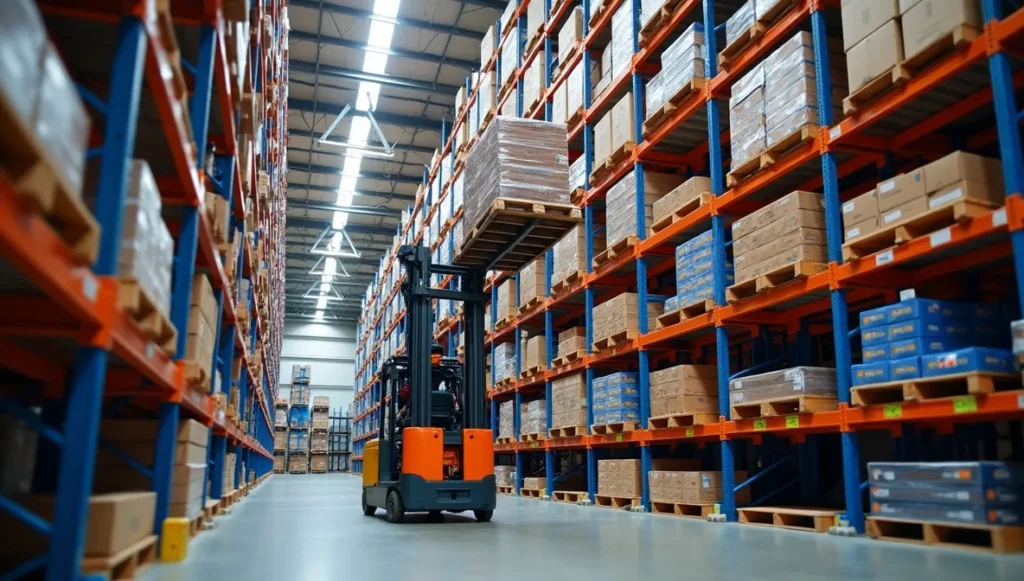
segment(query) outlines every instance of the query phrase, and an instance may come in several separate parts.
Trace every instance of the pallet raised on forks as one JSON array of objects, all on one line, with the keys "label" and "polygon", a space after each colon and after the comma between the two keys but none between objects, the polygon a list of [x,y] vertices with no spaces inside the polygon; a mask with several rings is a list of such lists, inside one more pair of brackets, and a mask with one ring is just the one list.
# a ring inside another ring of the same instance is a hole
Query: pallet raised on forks
[{"label": "pallet raised on forks", "polygon": [[776,507],[737,508],[740,523],[751,524],[822,533],[827,533],[830,527],[834,524],[835,518],[839,511],[823,509]]},{"label": "pallet raised on forks", "polygon": [[731,409],[731,419],[746,419],[828,411],[832,411],[838,408],[838,400],[836,396],[818,395],[798,395],[772,399],[773,400],[738,404],[732,404]]},{"label": "pallet raised on forks", "polygon": [[858,386],[851,388],[851,403],[856,406],[874,405],[912,401],[929,400],[987,394],[999,391],[1022,389],[1021,375],[1013,373],[969,372],[957,374]]},{"label": "pallet raised on forks", "polygon": [[715,413],[688,413],[684,414],[673,414],[654,417],[649,418],[648,423],[649,429],[658,429],[681,428],[690,427],[698,425],[714,424],[719,422],[719,416]]},{"label": "pallet raised on forks", "polygon": [[617,422],[606,424],[595,424],[590,427],[593,434],[619,434],[627,432],[631,432],[639,429],[639,423],[634,421],[627,421],[623,422]]},{"label": "pallet raised on forks", "polygon": [[829,266],[824,263],[805,261],[799,261],[784,265],[772,271],[733,285],[726,289],[726,298],[729,303],[737,302],[766,290],[786,284],[796,280],[809,277],[827,271]]},{"label": "pallet raised on forks", "polygon": [[974,524],[930,522],[905,519],[893,519],[881,517],[867,517],[866,522],[866,532],[872,538],[898,542],[929,545],[947,548],[959,548],[998,553],[1011,553],[1024,552],[1024,526],[999,526]]},{"label": "pallet raised on forks", "polygon": [[704,520],[706,517],[714,512],[714,504],[697,504],[673,502],[656,501],[652,500],[651,505],[651,510],[652,514],[656,514],[673,515],[682,517],[699,519]]},{"label": "pallet raised on forks", "polygon": [[82,560],[81,567],[83,573],[92,573],[105,574],[108,579],[117,580],[134,579],[140,577],[142,572],[157,561],[157,536],[151,535],[127,547],[115,555],[94,557],[87,557]]},{"label": "pallet raised on forks", "polygon": [[494,200],[479,224],[468,231],[455,257],[454,264],[469,266],[485,266],[498,270],[516,271],[558,240],[576,224],[582,221],[582,213],[580,209],[569,204],[555,204],[507,198],[499,198]]}]

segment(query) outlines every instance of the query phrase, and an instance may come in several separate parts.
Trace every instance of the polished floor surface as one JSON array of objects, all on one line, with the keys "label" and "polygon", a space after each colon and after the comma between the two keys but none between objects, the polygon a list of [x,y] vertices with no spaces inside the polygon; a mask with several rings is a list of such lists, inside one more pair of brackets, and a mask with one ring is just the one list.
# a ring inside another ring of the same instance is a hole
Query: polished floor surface
[{"label": "polished floor surface", "polygon": [[360,508],[360,481],[355,475],[331,474],[327,475],[273,475],[229,514],[218,518],[215,530],[203,532],[190,544],[188,560],[180,564],[155,565],[143,577],[147,580],[370,580],[447,581],[465,579],[532,581],[675,579],[715,581],[848,579],[862,581],[1024,580],[1024,556],[995,556],[967,551],[955,551],[734,524],[714,524],[668,516],[656,516],[502,496],[492,523],[484,524],[457,515],[446,515],[446,523],[430,523],[416,514],[404,525],[390,525],[380,517],[363,517]]}]

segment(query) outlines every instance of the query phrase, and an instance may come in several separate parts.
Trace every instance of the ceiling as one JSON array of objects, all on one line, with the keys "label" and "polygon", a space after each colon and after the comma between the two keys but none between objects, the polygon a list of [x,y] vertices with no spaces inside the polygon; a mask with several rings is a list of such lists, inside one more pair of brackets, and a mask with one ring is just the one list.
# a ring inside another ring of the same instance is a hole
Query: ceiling
[{"label": "ceiling", "polygon": [[[507,4],[502,0],[290,0],[287,266],[286,277],[288,318],[355,321],[360,313],[360,302],[383,254],[394,237],[401,211],[411,205],[425,168],[440,143],[441,119],[451,120],[455,93],[468,75],[479,67],[480,40]],[[369,134],[363,141],[373,148],[380,144],[362,109],[372,108],[373,93],[379,90],[373,115],[388,142],[395,147],[392,159],[363,155],[355,150],[318,142],[346,105],[354,106],[329,135],[332,141],[351,142]],[[348,241],[333,228],[341,225],[360,257],[342,256],[328,269],[339,274],[324,278],[325,256],[311,252],[314,247],[352,255]],[[333,208],[338,204],[349,204],[355,211],[337,219]],[[332,288],[324,286],[324,280],[331,280]]]}]

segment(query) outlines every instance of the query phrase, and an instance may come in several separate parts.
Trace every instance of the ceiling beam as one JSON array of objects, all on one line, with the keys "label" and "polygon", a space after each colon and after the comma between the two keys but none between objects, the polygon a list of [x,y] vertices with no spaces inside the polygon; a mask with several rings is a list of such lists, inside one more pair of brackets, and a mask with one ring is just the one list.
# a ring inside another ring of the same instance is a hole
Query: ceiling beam
[{"label": "ceiling beam", "polygon": [[[349,234],[388,235],[396,235],[397,227],[374,226],[353,224],[348,224],[345,229]],[[302,228],[320,230],[332,224],[332,220],[326,219],[287,217],[287,227]]]},{"label": "ceiling beam", "polygon": [[303,200],[287,200],[287,209],[326,211],[332,212],[337,211],[343,211],[349,214],[383,217],[388,218],[400,218],[402,211],[388,208],[383,208],[372,206],[341,206],[324,202],[314,202]]},{"label": "ceiling beam", "polygon": [[[388,174],[377,172],[360,171],[358,178],[363,179],[419,185],[423,182],[422,176],[410,176],[398,174]],[[339,167],[334,167],[314,164],[310,164],[307,168],[289,167],[290,171],[307,171],[310,173],[315,173],[331,175],[343,175],[343,169]]]},{"label": "ceiling beam", "polygon": [[[353,192],[355,196],[369,197],[413,203],[415,200],[415,196],[410,194],[403,194],[388,192],[376,192],[360,190]],[[288,183],[289,190],[316,192],[322,193],[337,194],[339,190],[336,187],[312,185],[308,185],[297,183]],[[288,133],[294,135],[293,130]]]},{"label": "ceiling beam", "polygon": [[404,27],[442,33],[471,39],[479,41],[483,39],[484,33],[449,25],[441,24],[404,17],[390,17],[376,14],[371,11],[363,10],[310,0],[289,0],[289,8],[304,8],[316,10],[321,10],[325,13],[340,14],[358,19],[365,19],[388,23]]},{"label": "ceiling beam", "polygon": [[487,8],[502,12],[507,8],[507,0],[453,0],[462,4],[463,4]]},{"label": "ceiling beam", "polygon": [[290,40],[317,42],[318,38],[321,44],[335,46],[368,52],[373,52],[390,56],[409,59],[441,65],[447,65],[471,71],[479,70],[480,62],[453,58],[422,52],[386,47],[371,46],[361,42],[330,36],[324,36],[296,30],[291,30],[288,35]]},{"label": "ceiling beam", "polygon": [[[374,112],[373,116],[379,124],[391,125],[402,128],[417,129],[427,131],[440,131],[441,121],[422,117],[416,117],[380,112]],[[340,114],[344,106],[331,103],[325,103],[318,100],[315,105],[315,112],[329,115],[333,118]],[[288,109],[309,112],[314,112],[314,101],[289,97],[288,102]],[[370,117],[365,111],[358,111],[353,106],[345,116]]]},{"label": "ceiling beam", "polygon": [[[353,258],[341,258],[340,261],[343,265],[363,265],[378,266],[380,255],[371,257]],[[286,259],[297,259],[302,260],[317,261],[322,256],[306,252],[304,253],[286,252]]]},{"label": "ceiling beam", "polygon": [[[295,74],[313,74],[308,73],[289,71],[289,83],[294,83],[300,85],[311,87],[316,87],[354,93],[358,90],[358,82],[350,86],[346,86],[327,82],[327,80],[322,78],[315,82],[297,78]],[[452,109],[452,104],[432,101],[429,97],[425,99],[413,97],[395,95],[382,91],[379,96],[378,104],[381,99],[386,99],[437,107],[441,107],[448,111]]]},{"label": "ceiling beam", "polygon": [[[406,144],[395,143],[391,145],[395,151],[406,151],[417,154],[432,155],[436,150],[435,148]],[[319,140],[323,133],[316,133],[306,130],[293,128],[289,128],[288,133],[290,137],[304,137],[316,140]],[[318,112],[322,112],[323,103],[318,103],[317,108]]]},{"label": "ceiling beam", "polygon": [[371,82],[387,86],[448,96],[453,99],[460,87],[453,85],[448,85],[384,74],[369,73],[359,70],[336,66],[320,64],[318,69],[315,62],[289,59],[289,70],[311,73],[323,76]]}]

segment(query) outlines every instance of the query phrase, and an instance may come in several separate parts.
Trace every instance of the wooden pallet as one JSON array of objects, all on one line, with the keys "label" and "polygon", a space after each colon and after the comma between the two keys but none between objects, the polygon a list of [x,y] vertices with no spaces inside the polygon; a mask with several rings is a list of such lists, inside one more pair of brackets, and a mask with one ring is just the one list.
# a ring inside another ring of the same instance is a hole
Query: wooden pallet
[{"label": "wooden pallet", "polygon": [[568,274],[563,280],[552,283],[552,295],[555,296],[571,285],[586,276],[586,272],[582,270],[579,270]]},{"label": "wooden pallet", "polygon": [[591,426],[591,432],[594,434],[618,434],[635,431],[640,428],[640,423],[633,421],[627,421],[623,422],[615,422],[607,424],[595,424]]},{"label": "wooden pallet", "polygon": [[819,126],[814,124],[806,124],[790,133],[768,148],[762,153],[732,169],[727,176],[727,187],[733,187],[753,175],[778,163],[802,145],[815,139],[819,133]]},{"label": "wooden pallet", "polygon": [[996,553],[1009,553],[1024,552],[1024,527],[930,522],[905,519],[897,519],[878,517],[867,517],[866,522],[866,533],[872,538],[897,542],[974,550]]},{"label": "wooden pallet", "polygon": [[740,523],[750,524],[822,533],[827,533],[830,527],[834,524],[836,515],[841,511],[822,509],[815,509],[776,507],[737,508]]},{"label": "wooden pallet", "polygon": [[719,417],[717,413],[701,413],[672,414],[648,418],[648,425],[649,429],[662,429],[691,427],[697,425],[715,424],[719,422]]},{"label": "wooden pallet", "polygon": [[552,77],[552,79],[558,79],[562,74],[569,62],[572,62],[583,43],[577,40],[570,49],[565,52],[564,57],[559,58],[559,61],[554,70]]},{"label": "wooden pallet", "polygon": [[520,496],[530,498],[546,498],[546,489],[530,489],[520,488]]},{"label": "wooden pallet", "polygon": [[186,382],[195,388],[205,393],[210,393],[210,387],[211,379],[206,369],[199,362],[187,359],[184,363],[184,373]]},{"label": "wooden pallet", "polygon": [[310,473],[315,474],[326,474],[328,471],[326,469],[320,470],[312,469],[311,468]]},{"label": "wooden pallet", "polygon": [[660,128],[665,121],[672,116],[691,95],[697,95],[702,92],[706,81],[704,78],[693,78],[684,84],[657,110],[647,117],[642,126],[644,136],[647,137],[652,133]]},{"label": "wooden pallet", "polygon": [[528,369],[521,371],[520,378],[527,378],[535,376],[540,374],[546,371],[546,367],[541,365],[537,366],[534,366]]},{"label": "wooden pallet", "polygon": [[620,509],[632,509],[633,507],[642,505],[640,498],[621,497],[605,495],[595,495],[594,500],[595,506],[602,507]]},{"label": "wooden pallet", "polygon": [[844,115],[851,116],[855,114],[866,106],[892,90],[905,84],[911,77],[909,71],[901,64],[897,64],[868,82],[845,98],[842,103]]},{"label": "wooden pallet", "polygon": [[944,376],[880,383],[853,387],[851,391],[851,403],[858,406],[951,398],[962,396],[987,394],[999,391],[1018,390],[1022,388],[1021,377],[1018,373],[969,372]]},{"label": "wooden pallet", "polygon": [[799,0],[779,0],[775,5],[760,15],[756,21],[769,26],[781,18],[781,16],[787,12],[789,8],[797,4]]},{"label": "wooden pallet", "polygon": [[[456,265],[486,267],[497,270],[516,271],[536,257],[538,253],[549,247],[563,237],[565,233],[582,220],[582,211],[572,204],[554,204],[508,198],[499,198],[494,200],[477,226],[468,231],[454,261]],[[495,258],[502,253],[502,257],[492,264]]]},{"label": "wooden pallet", "polygon": [[767,30],[768,26],[761,22],[756,22],[743,33],[735,38],[732,42],[724,47],[718,54],[718,66],[722,69],[728,69],[731,64],[749,47],[761,38]]},{"label": "wooden pallet", "polygon": [[714,196],[709,192],[705,192],[688,201],[670,214],[661,218],[651,226],[650,231],[652,235],[665,229],[684,218],[701,207],[711,203]]},{"label": "wooden pallet", "polygon": [[500,494],[510,495],[514,495],[514,487],[510,486],[497,486],[497,492]]},{"label": "wooden pallet", "polygon": [[698,504],[671,502],[655,501],[651,501],[651,513],[655,514],[672,515],[681,517],[705,520],[707,516],[714,513],[714,504]]},{"label": "wooden pallet", "polygon": [[596,351],[613,347],[620,344],[636,339],[639,335],[639,332],[635,330],[626,330],[604,338],[593,341],[593,349]]},{"label": "wooden pallet", "polygon": [[537,296],[532,298],[528,301],[520,305],[518,309],[518,313],[524,313],[532,309],[543,301],[544,297]]},{"label": "wooden pallet", "polygon": [[586,435],[587,431],[586,426],[570,426],[550,429],[548,433],[550,438],[561,438],[574,437]]},{"label": "wooden pallet", "polygon": [[513,444],[517,441],[514,437],[510,436],[504,436],[502,437],[498,437],[495,442],[502,445],[509,444]]},{"label": "wooden pallet", "polygon": [[633,141],[627,141],[614,150],[602,163],[595,165],[590,175],[590,180],[591,184],[600,183],[622,162],[628,157],[632,155],[636,145]]},{"label": "wooden pallet", "polygon": [[745,419],[827,411],[832,411],[838,408],[838,400],[836,396],[816,395],[796,395],[764,401],[731,405],[731,419]]},{"label": "wooden pallet", "polygon": [[31,211],[38,214],[51,224],[55,233],[66,242],[71,256],[78,265],[93,265],[98,254],[101,228],[80,196],[57,170],[60,164],[51,158],[29,123],[18,113],[13,103],[4,95],[0,94],[0,167],[7,176],[22,203]]},{"label": "wooden pallet", "polygon": [[982,34],[980,30],[968,25],[960,25],[942,37],[937,39],[921,52],[905,60],[901,63],[912,75],[934,64],[944,55],[970,44]]},{"label": "wooden pallet", "polygon": [[985,202],[969,199],[962,199],[895,222],[875,232],[845,243],[842,249],[844,261],[848,261],[865,257],[887,248],[929,235],[950,226],[969,221],[974,218],[990,213],[995,206]]},{"label": "wooden pallet", "polygon": [[772,271],[759,276],[753,279],[738,283],[726,289],[726,298],[729,303],[734,303],[769,289],[789,283],[795,280],[804,278],[827,271],[828,265],[824,263],[805,261],[798,261],[780,267]]},{"label": "wooden pallet", "polygon": [[517,317],[513,315],[509,315],[500,319],[495,322],[495,329],[498,330],[502,329],[510,325]]},{"label": "wooden pallet", "polygon": [[571,363],[586,356],[586,350],[577,350],[557,357],[552,360],[552,368],[560,367]]},{"label": "wooden pallet", "polygon": [[698,316],[713,311],[715,306],[714,299],[704,299],[675,311],[659,316],[656,322],[656,329],[661,329]]},{"label": "wooden pallet", "polygon": [[601,265],[626,253],[638,244],[639,239],[638,236],[632,235],[624,238],[609,246],[603,251],[594,256],[593,263],[593,267],[596,269]]},{"label": "wooden pallet", "polygon": [[585,491],[553,491],[552,498],[554,501],[568,503],[577,504],[585,500],[589,500],[589,493]]},{"label": "wooden pallet", "polygon": [[196,537],[204,528],[205,520],[205,516],[202,514],[194,518],[189,521],[189,537],[192,538]]},{"label": "wooden pallet", "polygon": [[508,377],[510,378],[505,378],[493,384],[494,390],[499,391],[511,386],[514,382],[515,378]]},{"label": "wooden pallet", "polygon": [[524,433],[520,435],[520,441],[524,442],[539,441],[548,439],[547,433],[541,432],[533,432],[531,433]]},{"label": "wooden pallet", "polygon": [[143,571],[156,562],[157,558],[157,536],[151,535],[127,547],[115,555],[96,557],[84,557],[81,563],[81,569],[83,573],[104,574],[111,580],[128,580],[140,577]]},{"label": "wooden pallet", "polygon": [[642,28],[640,32],[639,42],[641,47],[646,47],[652,38],[659,33],[666,24],[682,0],[665,0],[664,3]]},{"label": "wooden pallet", "polygon": [[585,108],[581,106],[576,111],[572,112],[567,112],[566,122],[566,126],[569,130],[568,133],[572,133],[571,129],[575,127],[583,120],[585,113]]},{"label": "wooden pallet", "polygon": [[138,281],[127,279],[121,279],[118,285],[118,305],[138,326],[143,333],[168,355],[172,355],[176,352],[177,331],[166,313],[161,312],[146,289],[141,286]]}]

